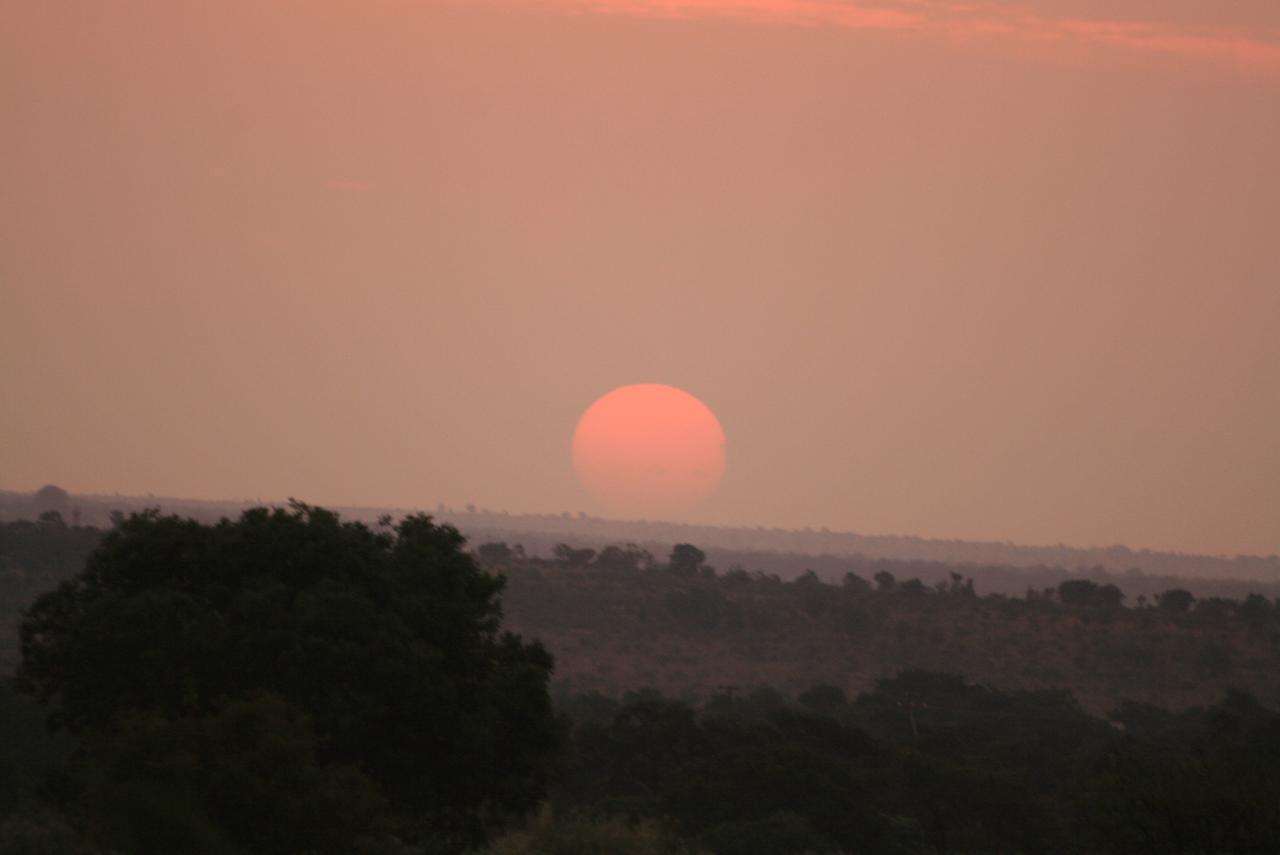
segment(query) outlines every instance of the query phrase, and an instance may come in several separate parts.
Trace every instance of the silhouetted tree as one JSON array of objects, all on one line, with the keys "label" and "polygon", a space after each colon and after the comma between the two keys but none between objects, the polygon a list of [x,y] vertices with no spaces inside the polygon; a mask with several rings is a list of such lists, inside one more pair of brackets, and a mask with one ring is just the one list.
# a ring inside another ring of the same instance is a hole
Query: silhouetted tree
[{"label": "silhouetted tree", "polygon": [[481,563],[487,567],[493,567],[502,568],[510,566],[516,556],[515,552],[504,542],[492,542],[480,545],[476,551],[477,556]]},{"label": "silhouetted tree", "polygon": [[1099,608],[1119,608],[1125,596],[1114,584],[1099,585],[1091,580],[1078,579],[1061,582],[1058,587],[1058,597],[1063,604]]},{"label": "silhouetted tree", "polygon": [[842,587],[847,591],[859,593],[865,593],[871,591],[871,585],[864,578],[853,572],[847,572],[843,578],[842,583]]},{"label": "silhouetted tree", "polygon": [[42,525],[58,528],[66,528],[66,523],[63,516],[59,511],[53,510],[48,510],[40,513],[38,519],[38,523]]},{"label": "silhouetted tree", "polygon": [[676,576],[695,576],[703,569],[706,559],[706,554],[694,545],[682,543],[674,545],[669,558],[669,569]]},{"label": "silhouetted tree", "polygon": [[63,514],[68,510],[70,498],[67,491],[55,485],[45,485],[34,493],[32,499],[34,507],[38,514],[47,511],[55,511]]},{"label": "silhouetted tree", "polygon": [[1171,589],[1159,595],[1158,602],[1159,608],[1163,611],[1175,614],[1183,614],[1188,612],[1195,599],[1192,594],[1184,589]]},{"label": "silhouetted tree", "polygon": [[912,578],[903,582],[899,587],[900,592],[910,595],[917,596],[928,594],[929,589],[922,581],[917,578]]},{"label": "silhouetted tree", "polygon": [[560,543],[553,548],[553,554],[556,561],[570,567],[582,567],[590,564],[597,552],[593,549],[587,548],[576,549],[566,544]]},{"label": "silhouetted tree", "polygon": [[1263,623],[1270,618],[1273,612],[1273,606],[1267,598],[1259,594],[1251,593],[1246,598],[1239,606],[1238,613],[1248,622],[1255,625]]},{"label": "silhouetted tree", "polygon": [[595,560],[595,565],[601,569],[613,572],[632,573],[647,569],[654,562],[650,553],[633,543],[629,543],[622,546],[610,545],[600,551]]},{"label": "silhouetted tree", "polygon": [[[52,708],[52,722],[83,736],[92,761],[110,766],[141,729],[173,734],[172,750],[186,752],[197,763],[221,763],[216,737],[228,717],[244,714],[298,747],[291,756],[300,766],[277,774],[305,776],[310,751],[322,778],[335,769],[357,768],[411,833],[475,842],[496,812],[530,809],[541,798],[558,738],[546,687],[552,659],[540,645],[500,631],[502,578],[485,574],[465,550],[459,532],[421,515],[407,517],[390,530],[375,531],[324,510],[295,503],[291,510],[258,508],[213,526],[152,512],[132,516],[106,536],[79,576],[36,601],[23,624],[20,685]],[[165,758],[138,766],[138,779],[166,791]],[[197,799],[200,815],[217,817],[224,808],[202,796]],[[240,847],[258,846],[225,822],[220,827]],[[272,761],[256,750],[247,742],[247,767]],[[257,711],[226,705],[269,698]]]}]

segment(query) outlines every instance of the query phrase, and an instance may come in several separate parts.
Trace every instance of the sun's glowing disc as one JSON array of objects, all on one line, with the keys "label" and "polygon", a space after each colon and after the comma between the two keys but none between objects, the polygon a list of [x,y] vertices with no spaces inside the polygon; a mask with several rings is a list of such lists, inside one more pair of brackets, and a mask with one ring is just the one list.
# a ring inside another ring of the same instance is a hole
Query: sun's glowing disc
[{"label": "sun's glowing disc", "polygon": [[687,392],[663,384],[639,384],[619,387],[595,401],[580,418],[574,433],[572,454],[574,468],[583,487],[612,513],[643,517],[658,517],[683,513],[713,494],[721,479],[726,465],[725,436],[719,420],[703,402]]}]

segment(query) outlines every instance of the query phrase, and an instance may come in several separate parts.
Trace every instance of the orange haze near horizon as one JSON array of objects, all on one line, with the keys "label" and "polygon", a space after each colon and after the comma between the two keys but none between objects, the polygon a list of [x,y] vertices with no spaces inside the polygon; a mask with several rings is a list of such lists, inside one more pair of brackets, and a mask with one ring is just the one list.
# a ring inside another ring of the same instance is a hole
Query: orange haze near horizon
[{"label": "orange haze near horizon", "polygon": [[239,0],[194,4],[147,0],[5,3],[0,37],[0,489],[96,492],[429,508],[440,502],[522,512],[612,512],[583,490],[565,448],[587,404],[621,385],[654,378],[694,393],[727,427],[733,458],[714,494],[673,516],[690,523],[820,528],[944,538],[1265,554],[1280,552],[1280,168],[1280,4],[1272,0],[463,0]]}]

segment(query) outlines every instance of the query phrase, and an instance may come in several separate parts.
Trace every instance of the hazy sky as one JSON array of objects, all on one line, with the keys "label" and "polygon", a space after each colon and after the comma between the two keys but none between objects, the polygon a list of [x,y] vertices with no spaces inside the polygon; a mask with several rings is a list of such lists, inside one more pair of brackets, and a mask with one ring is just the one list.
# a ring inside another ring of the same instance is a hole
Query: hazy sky
[{"label": "hazy sky", "polygon": [[32,489],[48,482],[83,491],[417,506],[470,503],[516,511],[598,511],[573,478],[569,446],[576,417],[599,395],[622,383],[665,382],[693,392],[718,414],[729,441],[722,489],[691,520],[1082,545],[1115,543],[1211,552],[1280,552],[1280,4],[1272,0],[880,0],[349,0],[345,2],[7,2],[0,8],[0,488]]}]

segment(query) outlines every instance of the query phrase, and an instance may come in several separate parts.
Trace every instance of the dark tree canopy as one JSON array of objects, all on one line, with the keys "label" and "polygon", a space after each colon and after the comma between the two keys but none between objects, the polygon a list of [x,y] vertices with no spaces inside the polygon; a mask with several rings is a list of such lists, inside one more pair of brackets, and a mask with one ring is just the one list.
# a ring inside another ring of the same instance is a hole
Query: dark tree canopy
[{"label": "dark tree canopy", "polygon": [[565,544],[558,544],[553,548],[553,553],[557,561],[570,566],[580,567],[591,563],[596,554],[596,550],[589,548],[575,548]]},{"label": "dark tree canopy", "polygon": [[698,574],[702,569],[706,561],[707,556],[702,550],[690,544],[682,543],[674,545],[669,558],[669,568],[672,573],[679,576],[692,576]]},{"label": "dark tree canopy", "polygon": [[42,487],[33,494],[33,504],[38,512],[49,511],[63,512],[69,507],[70,497],[67,491],[55,485],[50,484]]},{"label": "dark tree canopy", "polygon": [[1165,611],[1176,614],[1182,614],[1188,612],[1195,601],[1195,597],[1187,590],[1178,588],[1169,590],[1160,595],[1158,599],[1159,607]]},{"label": "dark tree canopy", "polygon": [[316,763],[362,770],[397,816],[422,818],[420,832],[472,839],[495,812],[529,809],[542,796],[558,736],[546,686],[553,662],[542,646],[500,631],[502,578],[481,571],[456,530],[418,514],[377,531],[324,510],[296,504],[290,509],[255,509],[212,526],[152,511],[133,516],[107,535],[80,575],[37,601],[24,622],[21,686],[51,706],[53,723],[94,739],[144,715],[170,722],[224,716],[230,702],[265,697],[280,700],[279,720],[302,719],[314,736]]},{"label": "dark tree canopy", "polygon": [[1114,584],[1099,585],[1088,579],[1073,579],[1060,583],[1057,590],[1059,598],[1063,604],[1102,608],[1119,608],[1125,596]]},{"label": "dark tree canopy", "polygon": [[476,551],[477,557],[483,566],[490,568],[508,567],[513,561],[522,556],[522,551],[513,550],[506,542],[489,542],[479,546]]}]

